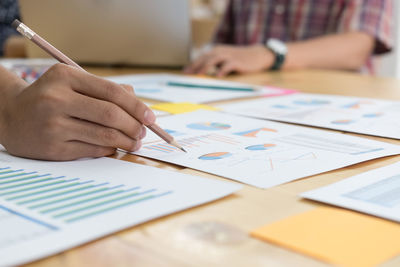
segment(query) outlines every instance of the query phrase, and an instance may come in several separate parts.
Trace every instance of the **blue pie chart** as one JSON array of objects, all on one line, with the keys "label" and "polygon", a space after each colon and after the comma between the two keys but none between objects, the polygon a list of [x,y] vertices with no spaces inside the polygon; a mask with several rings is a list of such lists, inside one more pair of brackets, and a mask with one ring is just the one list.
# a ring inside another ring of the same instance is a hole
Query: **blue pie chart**
[{"label": "blue pie chart", "polygon": [[223,130],[229,129],[231,126],[228,124],[213,122],[203,122],[199,123],[195,123],[189,124],[186,126],[191,129],[198,130],[212,131]]},{"label": "blue pie chart", "polygon": [[292,103],[299,105],[308,106],[316,106],[325,105],[330,103],[331,102],[326,100],[312,99],[304,99],[302,100],[296,100]]},{"label": "blue pie chart", "polygon": [[247,150],[254,151],[259,151],[268,150],[273,148],[277,146],[274,144],[261,144],[259,145],[254,145],[246,147]]},{"label": "blue pie chart", "polygon": [[216,153],[211,153],[200,156],[199,159],[204,160],[216,160],[226,158],[232,156],[232,154],[228,152],[214,152]]}]

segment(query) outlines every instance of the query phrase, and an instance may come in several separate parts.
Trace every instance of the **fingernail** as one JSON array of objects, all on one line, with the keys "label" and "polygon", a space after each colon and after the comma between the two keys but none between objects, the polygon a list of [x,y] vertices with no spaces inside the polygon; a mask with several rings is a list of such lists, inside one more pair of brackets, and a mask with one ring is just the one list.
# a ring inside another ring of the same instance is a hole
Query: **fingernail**
[{"label": "fingernail", "polygon": [[156,118],[153,112],[149,109],[147,109],[144,114],[144,116],[145,124],[148,125],[154,124],[154,123],[156,119]]},{"label": "fingernail", "polygon": [[143,139],[146,135],[146,128],[144,127],[142,127],[142,129],[141,133],[139,137],[139,139]]},{"label": "fingernail", "polygon": [[135,145],[134,151],[136,151],[140,149],[142,145],[142,143],[140,140],[136,142],[136,147]]}]

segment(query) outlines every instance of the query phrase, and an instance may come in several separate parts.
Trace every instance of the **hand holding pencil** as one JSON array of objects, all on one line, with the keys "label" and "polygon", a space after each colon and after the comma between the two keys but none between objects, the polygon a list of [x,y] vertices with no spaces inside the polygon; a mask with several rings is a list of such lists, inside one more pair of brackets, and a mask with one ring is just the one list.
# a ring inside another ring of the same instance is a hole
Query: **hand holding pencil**
[{"label": "hand holding pencil", "polygon": [[[154,131],[169,143],[176,144],[172,137],[155,124],[155,117],[151,110],[135,96],[131,87],[119,85],[88,73],[71,63],[74,67],[63,64],[56,64],[34,83],[29,85],[4,70],[0,68],[0,82],[2,77],[9,76],[6,80],[12,80],[16,83],[10,83],[10,95],[2,108],[6,116],[0,116],[0,125],[9,125],[0,135],[0,141],[11,154],[25,157],[52,160],[70,160],[85,157],[99,157],[114,154],[116,147],[129,151],[137,150],[141,144],[140,140],[145,136],[145,125]],[[23,31],[38,42],[43,49],[50,49],[53,53],[60,52],[40,38],[35,38],[36,34],[28,28]],[[68,58],[64,56],[56,56],[62,62],[67,63]],[[18,22],[13,25],[20,28],[22,23]]]}]

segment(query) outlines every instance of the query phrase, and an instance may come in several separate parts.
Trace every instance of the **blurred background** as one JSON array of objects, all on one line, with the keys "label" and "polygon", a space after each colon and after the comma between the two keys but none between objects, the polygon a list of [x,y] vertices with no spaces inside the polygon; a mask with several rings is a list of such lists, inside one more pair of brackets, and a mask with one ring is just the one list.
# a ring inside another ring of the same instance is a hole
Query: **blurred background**
[{"label": "blurred background", "polygon": [[[213,33],[224,11],[227,0],[192,0],[192,9],[191,13],[192,19],[192,33],[193,43],[197,52],[212,41]],[[380,76],[400,78],[400,54],[398,50],[398,45],[400,41],[399,27],[400,23],[400,5],[399,1],[394,1],[394,9],[393,13],[394,19],[394,48],[393,52],[381,57],[376,57],[376,60],[380,63],[376,75]]]}]

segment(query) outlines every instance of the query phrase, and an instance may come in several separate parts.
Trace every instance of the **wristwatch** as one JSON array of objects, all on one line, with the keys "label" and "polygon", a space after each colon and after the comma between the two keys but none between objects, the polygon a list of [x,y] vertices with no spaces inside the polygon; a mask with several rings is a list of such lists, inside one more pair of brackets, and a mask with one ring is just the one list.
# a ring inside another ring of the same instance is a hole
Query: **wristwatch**
[{"label": "wristwatch", "polygon": [[267,49],[269,49],[275,56],[275,61],[273,65],[271,66],[270,70],[279,70],[282,66],[285,60],[288,51],[287,47],[285,43],[277,39],[273,38],[269,39],[268,39],[265,45]]}]

